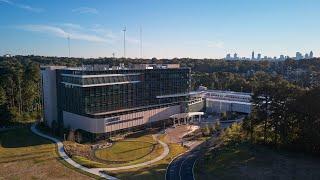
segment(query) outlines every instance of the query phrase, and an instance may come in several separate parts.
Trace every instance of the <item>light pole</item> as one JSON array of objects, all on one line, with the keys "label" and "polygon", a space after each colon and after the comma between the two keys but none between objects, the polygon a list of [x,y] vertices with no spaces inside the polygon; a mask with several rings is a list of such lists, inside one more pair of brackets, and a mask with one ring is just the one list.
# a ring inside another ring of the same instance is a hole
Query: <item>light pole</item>
[{"label": "light pole", "polygon": [[70,59],[70,36],[69,34],[67,38],[68,40],[68,55]]},{"label": "light pole", "polygon": [[124,45],[124,58],[126,58],[126,43],[125,45],[126,41],[126,28],[125,26],[123,30],[124,34],[124,43],[123,41]]},{"label": "light pole", "polygon": [[142,60],[142,28],[140,25],[140,57]]}]

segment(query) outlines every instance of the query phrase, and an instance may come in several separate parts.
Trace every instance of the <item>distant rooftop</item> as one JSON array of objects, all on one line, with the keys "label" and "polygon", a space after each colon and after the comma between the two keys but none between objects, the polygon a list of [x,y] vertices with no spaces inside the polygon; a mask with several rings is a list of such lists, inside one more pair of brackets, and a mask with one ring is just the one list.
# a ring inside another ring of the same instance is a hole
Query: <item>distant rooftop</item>
[{"label": "distant rooftop", "polygon": [[11,54],[4,54],[3,57],[12,57]]},{"label": "distant rooftop", "polygon": [[204,92],[211,93],[226,94],[230,95],[234,94],[235,95],[251,96],[253,94],[251,93],[240,92],[230,91],[216,90],[207,90]]},{"label": "distant rooftop", "polygon": [[133,69],[175,69],[180,68],[180,64],[133,64],[132,70]]}]

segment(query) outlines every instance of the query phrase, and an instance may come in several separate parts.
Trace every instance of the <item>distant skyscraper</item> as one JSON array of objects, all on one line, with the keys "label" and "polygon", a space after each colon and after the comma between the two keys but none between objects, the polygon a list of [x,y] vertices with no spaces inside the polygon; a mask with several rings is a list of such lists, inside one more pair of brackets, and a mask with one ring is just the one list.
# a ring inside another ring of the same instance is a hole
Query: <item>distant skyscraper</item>
[{"label": "distant skyscraper", "polygon": [[309,58],[313,58],[313,51],[311,51],[309,57]]},{"label": "distant skyscraper", "polygon": [[261,60],[261,55],[260,52],[257,56],[257,60]]},{"label": "distant skyscraper", "polygon": [[229,54],[226,55],[226,60],[231,60],[231,55]]},{"label": "distant skyscraper", "polygon": [[237,60],[238,59],[237,54],[238,53],[234,53],[234,60]]},{"label": "distant skyscraper", "polygon": [[[290,59],[290,57],[286,55],[281,54],[280,56],[271,57],[269,56],[262,56],[262,54],[258,52],[256,56],[254,51],[252,51],[251,58],[249,57],[238,57],[238,54],[236,53],[233,54],[227,53],[224,59],[227,60],[255,60],[259,61],[264,60],[273,61],[277,60],[282,61],[289,59]],[[296,56],[294,57],[291,58],[297,60],[305,59],[309,59],[314,57],[314,55],[312,51],[309,52],[311,53],[303,54],[299,52],[296,52]]]},{"label": "distant skyscraper", "polygon": [[309,59],[309,54],[307,52],[305,55],[305,59]]},{"label": "distant skyscraper", "polygon": [[298,60],[304,59],[303,58],[303,57],[301,53],[300,52],[296,52],[296,56],[295,59]]}]

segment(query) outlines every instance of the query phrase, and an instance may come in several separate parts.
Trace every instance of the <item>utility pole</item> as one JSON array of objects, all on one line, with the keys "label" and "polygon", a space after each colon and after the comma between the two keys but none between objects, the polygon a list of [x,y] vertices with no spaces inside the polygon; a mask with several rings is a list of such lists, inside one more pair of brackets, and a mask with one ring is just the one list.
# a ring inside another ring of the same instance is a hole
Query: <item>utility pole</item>
[{"label": "utility pole", "polygon": [[126,58],[126,28],[125,26],[123,30],[124,34],[124,58]]},{"label": "utility pole", "polygon": [[140,57],[142,60],[142,28],[140,25]]},{"label": "utility pole", "polygon": [[70,59],[70,36],[69,34],[67,38],[68,42],[68,56]]}]

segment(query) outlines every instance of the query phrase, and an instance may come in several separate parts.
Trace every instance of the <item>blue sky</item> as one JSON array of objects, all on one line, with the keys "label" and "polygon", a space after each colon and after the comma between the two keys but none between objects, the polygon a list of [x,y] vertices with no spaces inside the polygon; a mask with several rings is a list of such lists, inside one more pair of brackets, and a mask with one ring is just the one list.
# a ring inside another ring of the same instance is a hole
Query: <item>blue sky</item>
[{"label": "blue sky", "polygon": [[80,57],[111,57],[113,52],[118,57],[123,56],[123,36],[122,29],[126,25],[127,45],[127,57],[140,57],[140,27],[142,27],[143,51],[143,58],[155,57],[160,58],[186,57],[199,58],[222,58],[227,53],[237,52],[240,56],[250,56],[252,50],[270,56],[277,56],[281,54],[294,56],[296,51],[304,53],[314,50],[316,57],[320,51],[320,22],[320,0],[315,0],[0,0],[0,54],[10,53],[15,54],[33,54],[55,56],[68,56],[68,50],[67,37],[70,36],[71,56]]}]

